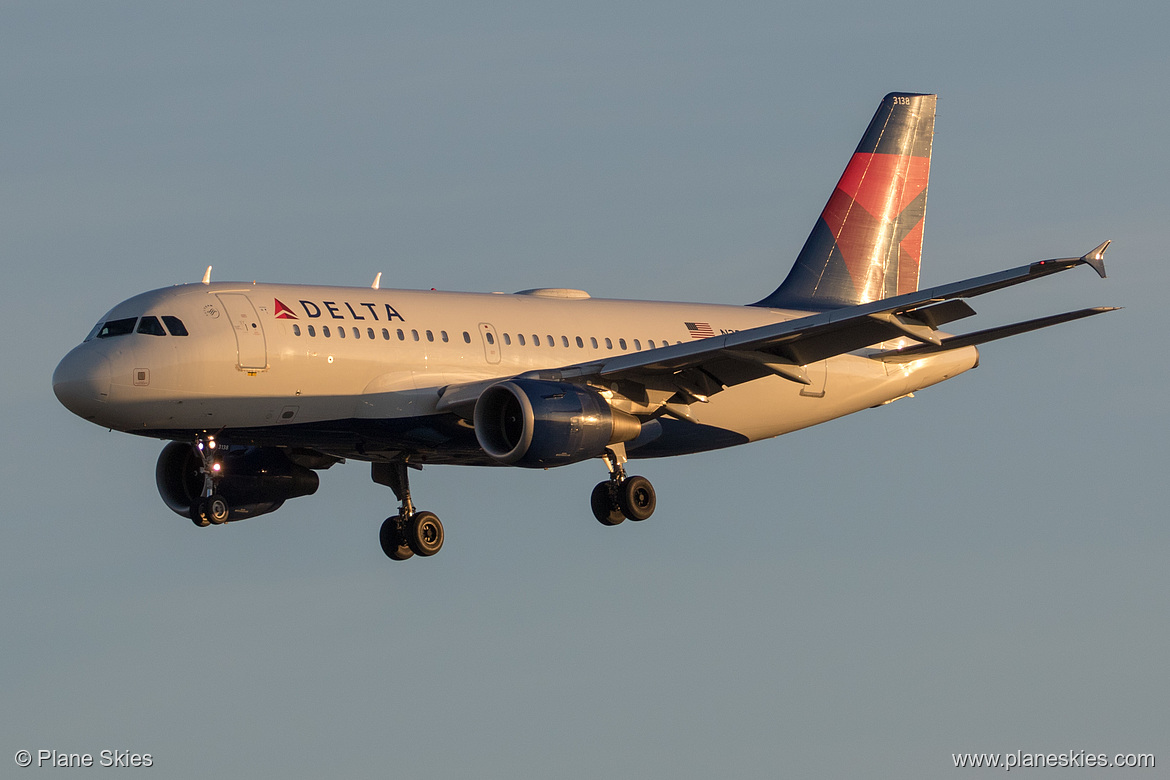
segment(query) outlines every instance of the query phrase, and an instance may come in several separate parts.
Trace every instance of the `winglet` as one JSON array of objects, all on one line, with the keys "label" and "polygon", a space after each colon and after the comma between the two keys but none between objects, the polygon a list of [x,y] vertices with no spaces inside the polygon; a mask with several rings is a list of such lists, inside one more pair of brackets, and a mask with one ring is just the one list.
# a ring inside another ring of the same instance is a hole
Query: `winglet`
[{"label": "winglet", "polygon": [[1103,257],[1112,240],[1107,240],[1079,259],[1082,262],[1089,265],[1098,273],[1101,278],[1106,278],[1106,274]]},{"label": "winglet", "polygon": [[210,283],[210,279],[212,268],[209,264],[201,280],[202,284],[207,285]]}]

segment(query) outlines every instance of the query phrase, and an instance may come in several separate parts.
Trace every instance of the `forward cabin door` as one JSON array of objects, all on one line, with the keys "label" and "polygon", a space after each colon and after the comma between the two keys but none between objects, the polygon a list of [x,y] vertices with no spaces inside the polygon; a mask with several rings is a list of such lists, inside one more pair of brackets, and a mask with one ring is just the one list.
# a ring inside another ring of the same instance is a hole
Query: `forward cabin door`
[{"label": "forward cabin door", "polygon": [[238,293],[224,293],[218,295],[235,332],[238,354],[238,364],[241,369],[263,369],[267,368],[266,342],[261,322],[253,305],[246,295]]}]

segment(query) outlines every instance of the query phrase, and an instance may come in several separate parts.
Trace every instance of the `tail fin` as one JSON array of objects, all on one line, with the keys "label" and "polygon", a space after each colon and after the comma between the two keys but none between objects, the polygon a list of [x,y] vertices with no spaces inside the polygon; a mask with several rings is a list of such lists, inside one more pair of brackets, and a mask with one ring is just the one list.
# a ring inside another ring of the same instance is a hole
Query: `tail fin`
[{"label": "tail fin", "polygon": [[929,175],[930,159],[937,95],[890,93],[883,100],[786,279],[771,295],[752,305],[764,307],[823,310],[859,304],[917,290]]}]

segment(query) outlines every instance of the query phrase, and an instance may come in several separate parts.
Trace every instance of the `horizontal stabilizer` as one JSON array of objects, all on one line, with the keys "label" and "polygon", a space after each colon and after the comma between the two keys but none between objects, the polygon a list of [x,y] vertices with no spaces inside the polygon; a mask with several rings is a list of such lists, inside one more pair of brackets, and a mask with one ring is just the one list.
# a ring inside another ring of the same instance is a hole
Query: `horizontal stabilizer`
[{"label": "horizontal stabilizer", "polygon": [[907,348],[876,353],[870,357],[886,362],[908,362],[926,355],[963,347],[976,345],[1114,310],[1119,307],[1095,307],[1045,317],[962,335],[946,337],[938,344],[926,344],[914,345]]}]

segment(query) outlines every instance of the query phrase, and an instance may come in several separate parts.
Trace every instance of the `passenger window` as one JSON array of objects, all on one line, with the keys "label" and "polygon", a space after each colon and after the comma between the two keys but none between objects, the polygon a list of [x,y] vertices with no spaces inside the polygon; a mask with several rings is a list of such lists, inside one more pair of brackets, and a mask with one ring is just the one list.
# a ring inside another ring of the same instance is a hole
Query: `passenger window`
[{"label": "passenger window", "polygon": [[330,328],[327,326],[323,326],[322,329],[322,333],[324,337],[329,338],[330,336]]},{"label": "passenger window", "polygon": [[525,346],[526,344],[525,337],[522,333],[517,335],[519,347],[520,346]]},{"label": "passenger window", "polygon": [[426,330],[425,334],[428,342],[433,342],[434,340],[434,336],[432,331],[430,330]]},{"label": "passenger window", "polygon": [[400,341],[404,341],[405,339],[404,331],[401,329],[397,329],[397,336]]},{"label": "passenger window", "polygon": [[386,328],[382,328],[381,331],[382,336],[384,340],[389,340],[390,336],[388,331]]},{"label": "passenger window", "polygon": [[108,338],[133,333],[137,318],[133,317],[131,318],[119,319],[106,322],[97,333],[97,338]]},{"label": "passenger window", "polygon": [[307,326],[308,334],[310,337],[316,337],[315,328],[313,325],[309,325]]},{"label": "passenger window", "polygon": [[605,345],[606,349],[611,350],[612,350],[613,347],[612,342],[610,338],[606,337],[604,340]]},{"label": "passenger window", "polygon": [[[353,335],[355,339],[360,339],[360,331],[356,326],[352,329],[353,331]],[[372,328],[371,330],[371,338],[372,336]]]},{"label": "passenger window", "polygon": [[511,339],[509,334],[505,332],[503,335],[503,340],[505,345],[511,345]]},{"label": "passenger window", "polygon": [[471,339],[469,333],[470,332],[464,331],[463,334],[463,338],[465,342],[466,343],[470,344],[471,343]]},{"label": "passenger window", "polygon": [[418,331],[416,329],[412,329],[411,332],[412,337],[414,341],[418,342],[420,339]]},{"label": "passenger window", "polygon": [[551,334],[546,334],[547,344],[550,347],[554,347],[555,343]]},{"label": "passenger window", "polygon": [[372,340],[376,338],[373,328],[367,328],[367,332],[368,338]]},{"label": "passenger window", "polygon": [[650,349],[654,349],[655,347],[655,343],[652,339],[648,341],[648,345]]},{"label": "passenger window", "polygon": [[639,340],[635,338],[634,343],[635,350],[641,351],[641,344]]},{"label": "passenger window", "polygon": [[625,339],[621,338],[620,340],[619,338],[619,346],[621,350],[626,350],[627,348],[627,344]]},{"label": "passenger window", "polygon": [[440,333],[440,336],[443,343],[449,343],[448,333],[443,329]]},{"label": "passenger window", "polygon": [[346,332],[344,326],[338,327],[338,332],[339,338],[346,339]]},{"label": "passenger window", "polygon": [[493,334],[489,331],[485,331],[485,336],[486,340],[489,345],[495,345],[495,340]]},{"label": "passenger window", "polygon": [[561,338],[563,346],[564,347],[566,348],[570,346],[569,345],[568,337],[564,335],[563,334]]},{"label": "passenger window", "polygon": [[172,336],[189,336],[188,332],[183,323],[178,317],[163,315],[162,320]]},{"label": "passenger window", "polygon": [[144,316],[140,321],[137,331],[137,333],[158,336],[166,336],[166,333],[157,317],[153,316]]},{"label": "passenger window", "polygon": [[299,337],[301,334],[300,326],[297,324],[293,324],[292,328],[294,335]]},{"label": "passenger window", "polygon": [[532,338],[533,346],[539,347],[541,342],[539,337],[537,334],[533,334]]},{"label": "passenger window", "polygon": [[590,337],[591,346],[594,350],[598,348],[598,343],[596,338],[594,337]]},{"label": "passenger window", "polygon": [[575,340],[578,347],[579,348],[583,348],[584,344],[582,337],[578,336],[576,336]]}]

